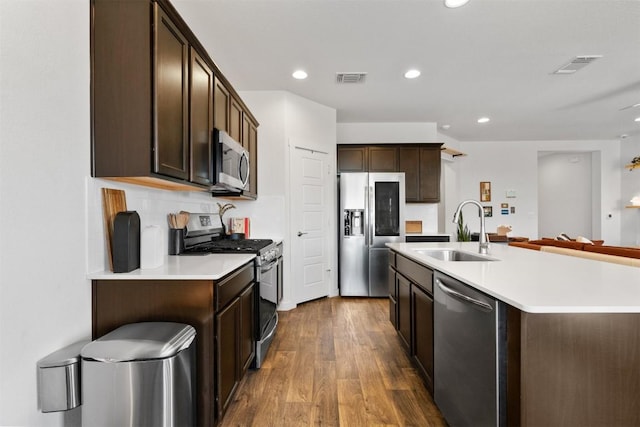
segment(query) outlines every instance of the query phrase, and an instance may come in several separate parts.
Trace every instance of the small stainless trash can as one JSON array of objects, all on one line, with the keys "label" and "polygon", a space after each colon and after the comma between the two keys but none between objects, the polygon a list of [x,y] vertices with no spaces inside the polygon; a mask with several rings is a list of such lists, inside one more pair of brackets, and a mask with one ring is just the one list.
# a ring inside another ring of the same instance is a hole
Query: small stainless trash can
[{"label": "small stainless trash can", "polygon": [[82,412],[83,426],[147,426],[151,427],[190,426],[195,424],[195,329],[189,325],[167,322],[145,322],[125,325],[86,345],[81,351],[82,375]]}]

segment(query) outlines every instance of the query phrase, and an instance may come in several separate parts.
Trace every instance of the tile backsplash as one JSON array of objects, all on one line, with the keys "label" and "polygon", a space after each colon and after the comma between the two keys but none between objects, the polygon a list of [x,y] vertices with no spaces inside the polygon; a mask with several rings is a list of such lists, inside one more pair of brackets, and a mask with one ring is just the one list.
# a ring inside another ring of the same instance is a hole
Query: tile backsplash
[{"label": "tile backsplash", "polygon": [[[150,188],[107,180],[87,177],[86,182],[87,201],[88,249],[87,272],[109,270],[109,265],[106,248],[101,189],[106,188],[125,190],[127,210],[139,212],[142,231],[147,226],[159,226],[163,254],[168,254],[168,214],[181,211],[214,213],[218,212],[217,202],[228,204],[229,200],[213,198],[208,192],[179,192]],[[261,238],[284,239],[286,232],[285,228],[286,220],[284,197],[263,195],[256,201],[231,200],[236,207],[228,211],[224,216],[226,222],[232,217],[251,217],[251,238]]]}]

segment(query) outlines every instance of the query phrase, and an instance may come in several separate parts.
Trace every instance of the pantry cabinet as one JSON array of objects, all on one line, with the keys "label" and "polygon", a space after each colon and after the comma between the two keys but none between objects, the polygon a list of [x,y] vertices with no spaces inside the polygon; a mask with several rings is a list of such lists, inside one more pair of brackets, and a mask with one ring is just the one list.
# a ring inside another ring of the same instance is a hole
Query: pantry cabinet
[{"label": "pantry cabinet", "polygon": [[[198,40],[168,0],[131,0],[127,1],[93,0],[91,4],[91,64],[92,176],[159,188],[186,191],[208,191],[215,181],[213,139],[214,126],[229,133],[242,144],[243,117],[249,117],[254,127],[255,165],[257,169],[257,121],[214,63]],[[247,196],[254,199],[257,195],[257,181]],[[251,141],[249,137],[246,149],[251,150]]]},{"label": "pantry cabinet", "polygon": [[377,144],[371,145],[339,144],[337,150],[337,157],[338,173],[345,172],[405,172],[405,202],[426,203],[436,203],[440,201],[440,182],[441,166],[440,153],[442,143],[429,143],[427,144]]}]

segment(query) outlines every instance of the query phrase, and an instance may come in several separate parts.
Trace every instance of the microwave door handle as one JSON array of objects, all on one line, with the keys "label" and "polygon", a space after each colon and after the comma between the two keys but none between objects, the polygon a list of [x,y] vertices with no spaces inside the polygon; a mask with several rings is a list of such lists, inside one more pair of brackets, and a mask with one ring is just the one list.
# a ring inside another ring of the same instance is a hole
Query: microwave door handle
[{"label": "microwave door handle", "polygon": [[[239,175],[241,182],[242,180],[242,185],[243,189],[245,188],[248,182],[249,178],[250,171],[249,168],[249,162],[248,153],[245,151],[243,151],[238,167],[239,169],[238,173],[239,171],[238,177]],[[247,174],[245,178],[243,180],[242,175],[242,169],[243,163],[246,163],[247,167]]]}]

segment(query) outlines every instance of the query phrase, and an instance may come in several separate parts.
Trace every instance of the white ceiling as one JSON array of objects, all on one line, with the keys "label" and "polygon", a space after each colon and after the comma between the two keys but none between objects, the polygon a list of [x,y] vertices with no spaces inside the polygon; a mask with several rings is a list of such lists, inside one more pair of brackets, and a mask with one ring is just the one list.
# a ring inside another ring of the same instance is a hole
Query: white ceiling
[{"label": "white ceiling", "polygon": [[[442,0],[171,0],[236,90],[285,90],[336,109],[339,122],[433,122],[451,127],[442,133],[462,141],[499,140],[551,140],[616,139],[623,134],[640,134],[640,123],[632,120],[640,115],[640,107],[619,110],[640,102],[640,0],[472,0],[460,9],[445,9]],[[571,76],[550,74],[578,55],[600,55],[604,56]],[[364,84],[339,85],[334,81],[336,72],[368,72]],[[404,71],[414,67],[423,71],[418,79],[408,80],[403,77]],[[299,68],[306,70],[310,77],[303,81],[294,80],[290,73]],[[475,121],[482,116],[491,117],[491,123],[480,125]]]}]

